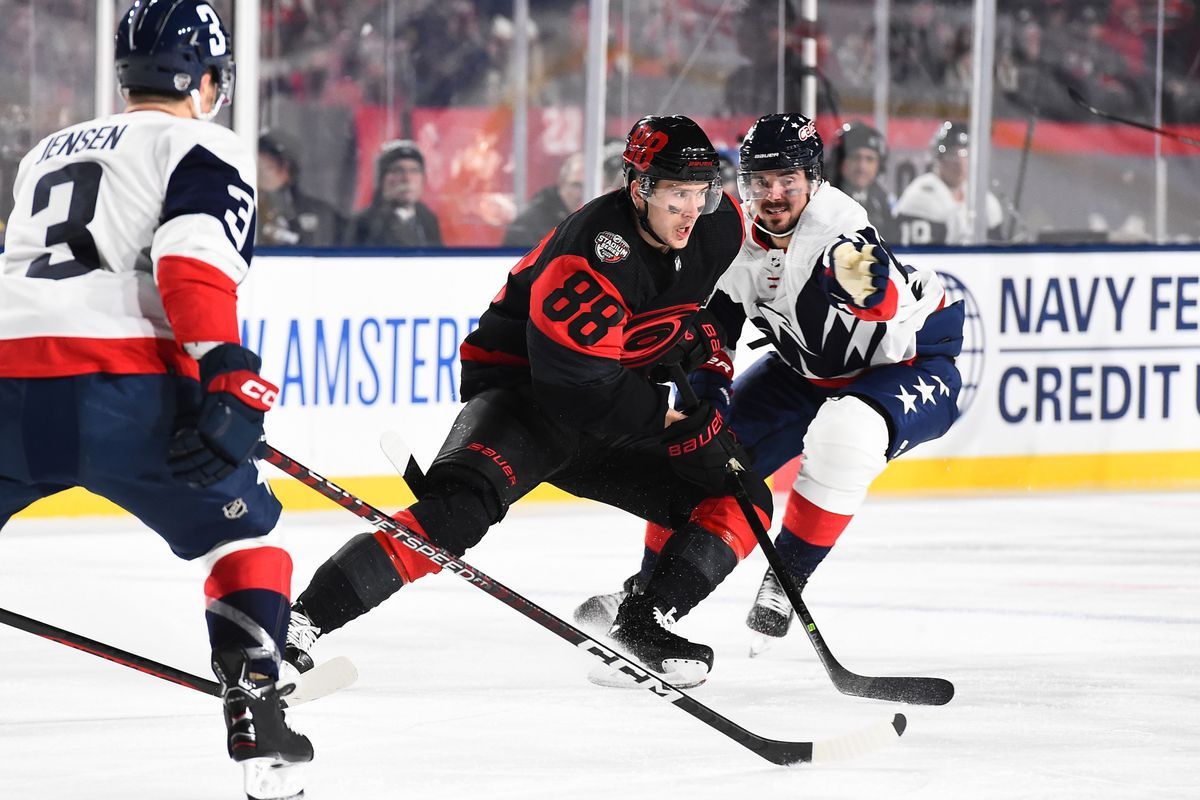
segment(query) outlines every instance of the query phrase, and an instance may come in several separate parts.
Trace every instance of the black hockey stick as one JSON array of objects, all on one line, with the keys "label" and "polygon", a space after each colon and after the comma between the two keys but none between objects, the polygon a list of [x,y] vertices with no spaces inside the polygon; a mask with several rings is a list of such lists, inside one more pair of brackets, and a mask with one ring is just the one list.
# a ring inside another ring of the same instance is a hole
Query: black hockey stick
[{"label": "black hockey stick", "polygon": [[1200,140],[1146,123],[1105,112],[1089,104],[1075,88],[1067,86],[1067,91],[1072,100],[1087,111],[1097,117],[1137,128],[1196,147],[1200,147]]},{"label": "black hockey stick", "polygon": [[[0,622],[10,626],[164,680],[216,697],[221,697],[221,689],[218,683],[153,660],[25,616],[0,608]],[[284,707],[292,707],[320,698],[351,685],[357,678],[357,670],[349,659],[339,657],[320,663],[296,679],[287,681],[292,687],[283,697]]]},{"label": "black hockey stick", "polygon": [[[770,566],[794,608],[818,656],[836,688],[844,694],[917,705],[944,705],[953,698],[954,685],[946,679],[926,677],[870,677],[857,674],[844,667],[833,655],[816,625],[793,580],[782,561],[746,492],[741,476],[746,467],[731,458],[727,469],[736,500]],[[681,367],[674,367],[674,379],[686,408],[695,408],[700,402]]]},{"label": "black hockey stick", "polygon": [[218,683],[86,637],[0,608],[0,623],[8,625],[107,660],[212,696],[221,697],[221,691]]},{"label": "black hockey stick", "polygon": [[704,723],[772,763],[783,765],[812,762],[819,763],[855,757],[892,742],[904,732],[906,721],[902,713],[839,738],[817,742],[788,742],[761,737],[741,727],[547,611],[395,521],[391,517],[264,442],[260,445],[258,456],[364,520],[400,543],[489,594],[568,642],[628,676],[636,684],[680,708]]}]

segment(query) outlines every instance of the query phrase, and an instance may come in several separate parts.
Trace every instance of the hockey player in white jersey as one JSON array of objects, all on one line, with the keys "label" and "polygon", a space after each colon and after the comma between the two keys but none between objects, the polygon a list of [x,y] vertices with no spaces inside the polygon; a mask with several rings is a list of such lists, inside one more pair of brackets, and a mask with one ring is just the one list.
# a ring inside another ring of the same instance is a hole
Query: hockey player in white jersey
[{"label": "hockey player in white jersey", "polygon": [[229,37],[213,7],[195,0],[137,0],[121,20],[116,35],[116,73],[127,103],[124,112],[72,126],[43,138],[20,163],[0,274],[0,526],[24,506],[69,487],[82,486],[130,511],[163,538],[177,556],[202,563],[213,668],[222,687],[229,756],[242,764],[247,794],[260,799],[302,796],[297,765],[313,757],[309,740],[287,728],[275,682],[289,615],[291,558],[270,535],[282,511],[251,460],[277,389],[258,375],[260,358],[241,346],[236,311],[237,286],[250,268],[255,228],[255,158],[232,132],[209,121],[230,97],[234,72]]},{"label": "hockey player in white jersey", "polygon": [[[823,179],[823,145],[811,120],[796,114],[770,114],[755,121],[740,147],[739,182],[748,232],[740,254],[718,283],[708,308],[724,326],[723,342],[736,342],[748,318],[775,348],[733,382],[733,350],[729,345],[689,377],[698,396],[724,412],[759,474],[770,474],[797,455],[803,456],[775,545],[796,584],[802,587],[860,508],[870,485],[891,459],[945,433],[956,418],[961,379],[953,360],[961,349],[963,318],[962,304],[948,305],[937,273],[901,264],[878,235],[862,206]],[[610,624],[615,605],[641,586],[672,531],[651,525],[647,530],[642,570],[625,582],[624,590],[591,598],[575,609],[576,622],[593,631]],[[792,616],[791,604],[769,568],[746,621],[755,635],[751,655],[787,632]]]},{"label": "hockey player in white jersey", "polygon": [[[973,243],[973,231],[967,208],[969,139],[968,129],[964,124],[946,121],[937,130],[930,144],[931,163],[928,171],[916,177],[903,191],[894,208],[896,222],[901,237],[898,244],[915,246],[928,245],[961,245]],[[988,240],[1000,239],[1003,213],[1000,201],[989,191],[986,204]]]}]

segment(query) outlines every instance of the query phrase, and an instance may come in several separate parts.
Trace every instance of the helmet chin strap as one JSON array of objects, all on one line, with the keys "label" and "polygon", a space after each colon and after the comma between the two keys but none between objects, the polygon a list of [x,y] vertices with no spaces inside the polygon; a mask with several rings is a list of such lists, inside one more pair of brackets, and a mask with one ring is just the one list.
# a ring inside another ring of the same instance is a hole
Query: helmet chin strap
[{"label": "helmet chin strap", "polygon": [[223,91],[219,90],[214,100],[210,111],[206,113],[202,111],[202,100],[198,89],[192,89],[189,93],[196,118],[202,121],[210,121],[215,118],[227,100]]},{"label": "helmet chin strap", "polygon": [[643,209],[639,210],[636,203],[630,197],[630,202],[633,204],[636,217],[641,228],[647,233],[656,241],[669,250],[673,248],[652,229],[648,219],[648,200],[643,196],[643,201],[644,205]]}]

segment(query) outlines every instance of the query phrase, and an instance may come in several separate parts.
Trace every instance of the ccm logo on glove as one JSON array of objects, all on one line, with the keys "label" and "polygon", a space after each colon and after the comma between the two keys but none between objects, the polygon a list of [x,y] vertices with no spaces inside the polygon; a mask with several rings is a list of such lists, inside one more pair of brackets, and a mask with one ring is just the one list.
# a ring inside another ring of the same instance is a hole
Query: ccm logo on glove
[{"label": "ccm logo on glove", "polygon": [[714,411],[711,419],[707,425],[693,437],[678,443],[669,444],[667,451],[669,457],[676,457],[694,452],[707,445],[720,433],[724,426],[723,418],[718,411]]},{"label": "ccm logo on glove", "polygon": [[226,392],[236,397],[248,406],[264,412],[269,410],[278,399],[278,388],[254,373],[247,370],[240,370],[216,376],[207,387],[208,392]]}]

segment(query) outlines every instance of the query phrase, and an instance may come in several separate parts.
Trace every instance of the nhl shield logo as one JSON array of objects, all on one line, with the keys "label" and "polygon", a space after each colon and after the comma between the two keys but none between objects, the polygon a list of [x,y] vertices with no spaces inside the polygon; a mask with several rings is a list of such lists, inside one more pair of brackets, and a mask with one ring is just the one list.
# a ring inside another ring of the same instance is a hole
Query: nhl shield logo
[{"label": "nhl shield logo", "polygon": [[235,520],[245,515],[248,511],[248,507],[243,498],[240,497],[223,506],[222,510],[225,517],[230,520]]},{"label": "nhl shield logo", "polygon": [[597,257],[606,263],[615,263],[626,259],[630,252],[630,247],[627,241],[617,234],[607,231],[603,231],[595,238],[595,250]]}]

